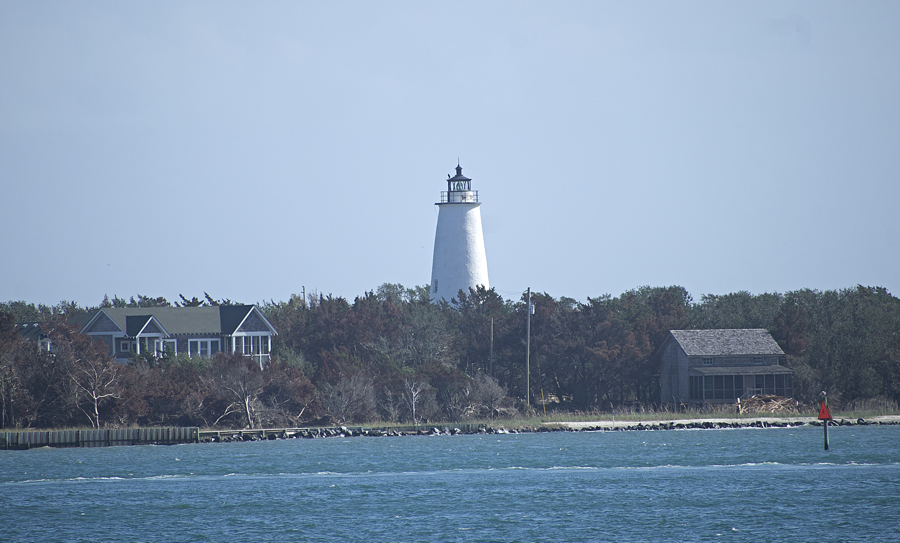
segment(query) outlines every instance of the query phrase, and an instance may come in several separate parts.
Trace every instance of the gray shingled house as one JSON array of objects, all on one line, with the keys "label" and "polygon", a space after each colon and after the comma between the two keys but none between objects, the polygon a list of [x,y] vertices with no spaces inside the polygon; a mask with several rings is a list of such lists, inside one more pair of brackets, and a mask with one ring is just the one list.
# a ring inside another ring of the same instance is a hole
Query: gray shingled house
[{"label": "gray shingled house", "polygon": [[45,330],[45,324],[41,322],[23,322],[15,324],[16,329],[23,339],[37,343],[42,351],[53,352],[51,341]]},{"label": "gray shingled house", "polygon": [[90,317],[82,332],[106,343],[117,360],[123,361],[129,359],[133,353],[152,352],[161,356],[167,352],[194,356],[213,356],[221,351],[227,354],[240,353],[253,358],[262,366],[269,360],[272,344],[272,336],[278,333],[255,305],[223,305],[219,306],[185,307],[123,308],[103,308]]},{"label": "gray shingled house", "polygon": [[733,403],[738,398],[745,398],[757,394],[770,394],[787,397],[792,397],[792,380],[793,370],[782,365],[784,353],[766,329],[718,329],[714,330],[672,330],[657,352],[660,359],[660,391],[662,403]]}]

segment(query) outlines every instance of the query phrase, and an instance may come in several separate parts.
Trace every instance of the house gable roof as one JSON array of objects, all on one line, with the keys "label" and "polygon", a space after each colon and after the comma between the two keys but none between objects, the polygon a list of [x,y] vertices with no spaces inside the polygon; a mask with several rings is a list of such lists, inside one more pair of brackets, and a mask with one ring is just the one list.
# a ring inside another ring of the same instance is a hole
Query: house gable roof
[{"label": "house gable roof", "polygon": [[223,333],[232,334],[237,330],[250,313],[254,306],[244,305],[238,305],[236,306],[221,306],[221,311],[222,327]]},{"label": "house gable roof", "polygon": [[265,321],[273,334],[277,333],[254,305],[241,305],[237,306],[166,307],[152,308],[105,308],[100,310],[82,331],[86,333],[94,332],[92,324],[100,320],[105,316],[129,337],[135,337],[139,332],[149,330],[156,326],[167,335],[230,335],[241,325],[248,315],[254,312]]},{"label": "house gable roof", "polygon": [[[102,309],[95,314],[86,313],[77,315],[73,322],[81,325],[81,332],[87,334],[105,332],[124,332],[124,325],[114,321],[107,312],[107,309]],[[86,323],[81,321],[87,320]]]},{"label": "house gable roof", "polygon": [[39,341],[47,336],[46,335],[41,322],[23,322],[19,323],[15,323],[15,327],[22,338],[32,341]]},{"label": "house gable roof", "polygon": [[135,337],[142,333],[161,333],[167,336],[170,335],[166,330],[153,315],[137,315],[133,316],[125,316],[126,326],[125,332],[128,337]]},{"label": "house gable roof", "polygon": [[[269,330],[273,335],[278,333],[261,312],[254,306],[224,306],[223,309],[223,333],[232,334],[239,332],[263,332]],[[242,308],[242,311],[224,311],[228,307]]]},{"label": "house gable roof", "polygon": [[714,330],[671,330],[670,333],[674,339],[678,343],[688,356],[693,356],[784,355],[784,353],[766,329],[716,329]]}]

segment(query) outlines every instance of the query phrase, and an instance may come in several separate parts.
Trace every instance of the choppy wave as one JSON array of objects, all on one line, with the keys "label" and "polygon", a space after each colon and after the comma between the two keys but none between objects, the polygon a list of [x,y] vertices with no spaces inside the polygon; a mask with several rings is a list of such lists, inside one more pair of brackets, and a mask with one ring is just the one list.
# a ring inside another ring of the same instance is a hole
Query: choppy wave
[{"label": "choppy wave", "polygon": [[[900,528],[895,521],[900,462],[896,452],[900,427],[881,427],[832,436],[832,451],[822,451],[820,434],[813,432],[648,432],[523,434],[494,440],[462,435],[451,440],[393,439],[357,441],[297,440],[224,446],[138,447],[57,450],[52,454],[0,453],[0,512],[17,522],[0,523],[0,541],[82,540],[169,542],[189,540],[428,541],[516,540],[619,541],[708,541],[737,532],[744,541],[900,540]],[[834,496],[841,504],[822,515],[823,496]]]}]

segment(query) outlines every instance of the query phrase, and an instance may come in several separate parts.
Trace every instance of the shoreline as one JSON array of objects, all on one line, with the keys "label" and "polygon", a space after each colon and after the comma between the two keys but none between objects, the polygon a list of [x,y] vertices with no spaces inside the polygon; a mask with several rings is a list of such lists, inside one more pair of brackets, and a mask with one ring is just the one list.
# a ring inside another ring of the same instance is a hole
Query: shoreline
[{"label": "shoreline", "polygon": [[[709,428],[710,426],[745,427],[764,425],[774,427],[808,425],[822,425],[816,416],[792,416],[788,417],[768,416],[747,416],[745,417],[713,418],[695,418],[660,420],[634,421],[617,421],[613,420],[581,422],[563,422],[555,423],[573,430],[598,429],[606,430],[645,429],[652,427],[668,429],[673,427],[678,428],[698,427]],[[889,425],[900,424],[900,415],[885,415],[862,419],[834,418],[831,425],[874,425],[885,424]]]},{"label": "shoreline", "polygon": [[[351,426],[216,430],[204,430],[194,427],[44,431],[26,431],[0,432],[0,450],[23,450],[46,447],[97,447],[143,445],[168,445],[198,443],[225,443],[290,439],[306,439],[342,437],[384,437],[483,434],[504,434],[597,431],[641,431],[693,429],[761,428],[778,428],[808,426],[823,426],[816,416],[793,416],[789,417],[763,416],[734,418],[694,418],[665,420],[621,421],[611,420],[576,422],[543,422],[539,425],[510,426],[466,423],[387,427],[367,426]],[[861,426],[900,425],[900,415],[884,415],[863,419],[832,419],[830,426]]]},{"label": "shoreline", "polygon": [[[694,429],[757,428],[776,428],[823,425],[816,417],[808,416],[785,417],[708,418],[663,420],[629,421],[548,422],[537,426],[510,427],[469,424],[432,424],[415,427],[377,427],[351,426],[281,429],[213,431],[201,431],[199,443],[219,443],[284,439],[310,439],[340,437],[386,437],[485,434],[515,434],[526,433],[600,431],[640,431]],[[867,419],[835,419],[830,422],[834,426],[863,426],[900,425],[900,416],[891,415],[874,417]]]}]

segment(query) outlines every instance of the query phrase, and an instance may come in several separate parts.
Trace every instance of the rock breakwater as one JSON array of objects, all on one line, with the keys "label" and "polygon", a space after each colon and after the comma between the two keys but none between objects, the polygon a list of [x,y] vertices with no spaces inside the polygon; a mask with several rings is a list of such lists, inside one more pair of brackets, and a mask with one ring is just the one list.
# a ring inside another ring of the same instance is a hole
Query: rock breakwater
[{"label": "rock breakwater", "polygon": [[[412,427],[387,427],[381,428],[340,426],[330,427],[250,430],[216,431],[200,431],[200,442],[235,442],[283,439],[314,439],[342,437],[448,436],[466,434],[509,434],[543,432],[632,431],[691,430],[751,428],[785,428],[809,425],[822,426],[822,420],[737,420],[690,420],[626,423],[613,421],[569,423],[548,423],[544,425],[512,428],[467,424]],[[831,426],[882,425],[900,425],[898,420],[873,421],[860,418],[855,420],[843,419],[830,421]]]}]

